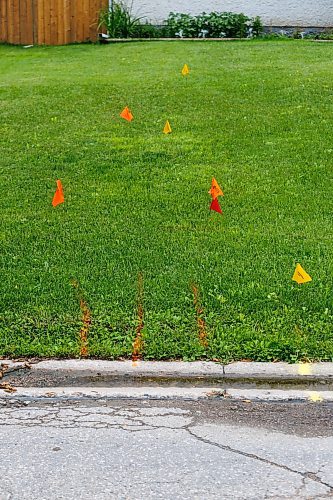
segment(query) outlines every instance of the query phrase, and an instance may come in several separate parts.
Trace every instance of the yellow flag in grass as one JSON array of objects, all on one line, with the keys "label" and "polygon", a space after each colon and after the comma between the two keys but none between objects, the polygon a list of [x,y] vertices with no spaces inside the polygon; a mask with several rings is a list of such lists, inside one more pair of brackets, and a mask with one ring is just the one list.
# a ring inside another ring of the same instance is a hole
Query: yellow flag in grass
[{"label": "yellow flag in grass", "polygon": [[186,63],[183,67],[182,71],[182,75],[185,76],[187,76],[188,75],[190,71],[189,72],[189,68],[187,64]]},{"label": "yellow flag in grass", "polygon": [[163,130],[164,135],[165,134],[170,134],[172,131],[169,121],[170,120],[167,120]]},{"label": "yellow flag in grass", "polygon": [[308,273],[306,273],[306,272],[298,262],[292,280],[298,283],[298,284],[302,284],[307,283],[312,281],[312,279]]}]

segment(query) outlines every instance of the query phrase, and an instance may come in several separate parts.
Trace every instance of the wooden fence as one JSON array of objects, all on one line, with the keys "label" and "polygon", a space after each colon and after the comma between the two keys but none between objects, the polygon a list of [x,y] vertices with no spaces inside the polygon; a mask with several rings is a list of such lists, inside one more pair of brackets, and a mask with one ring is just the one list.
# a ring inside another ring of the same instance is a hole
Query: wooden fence
[{"label": "wooden fence", "polygon": [[97,35],[98,16],[100,9],[108,7],[108,0],[0,0],[0,42],[5,42],[13,44],[32,45],[59,45],[77,42],[96,41]]}]

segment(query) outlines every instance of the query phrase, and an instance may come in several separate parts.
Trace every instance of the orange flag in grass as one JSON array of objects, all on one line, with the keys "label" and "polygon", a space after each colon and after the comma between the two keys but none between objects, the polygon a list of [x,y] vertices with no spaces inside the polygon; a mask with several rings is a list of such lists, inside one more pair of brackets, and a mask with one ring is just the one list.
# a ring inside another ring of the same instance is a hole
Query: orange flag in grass
[{"label": "orange flag in grass", "polygon": [[215,178],[213,178],[212,181],[211,189],[209,190],[209,194],[211,194],[213,200],[214,200],[219,196],[224,196],[224,194],[220,187]]},{"label": "orange flag in grass", "polygon": [[214,198],[216,199],[213,199],[210,206],[210,210],[216,211],[217,212],[221,214],[223,213],[218,201],[218,198]]},{"label": "orange flag in grass", "polygon": [[64,196],[62,184],[60,180],[58,180],[56,181],[57,185],[57,188],[53,198],[52,203],[53,207],[55,207],[65,201]]},{"label": "orange flag in grass", "polygon": [[121,117],[127,121],[131,122],[133,119],[134,118],[131,112],[127,106],[126,106],[122,112],[120,113],[120,117]]}]

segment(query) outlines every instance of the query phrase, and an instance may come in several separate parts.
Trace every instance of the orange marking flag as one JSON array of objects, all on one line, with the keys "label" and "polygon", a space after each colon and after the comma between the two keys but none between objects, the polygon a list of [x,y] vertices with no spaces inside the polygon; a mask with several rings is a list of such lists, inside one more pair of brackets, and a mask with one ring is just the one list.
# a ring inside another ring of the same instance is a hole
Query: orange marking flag
[{"label": "orange marking flag", "polygon": [[62,184],[60,180],[58,180],[56,181],[57,185],[57,188],[53,198],[52,203],[53,207],[55,207],[65,201]]},{"label": "orange marking flag", "polygon": [[302,284],[307,283],[312,281],[312,279],[309,274],[306,273],[306,272],[298,262],[292,280],[298,283],[298,284]]},{"label": "orange marking flag", "polygon": [[213,200],[214,200],[219,196],[224,196],[224,194],[220,187],[215,178],[213,178],[212,181],[211,190],[210,188],[209,194],[211,194]]},{"label": "orange marking flag", "polygon": [[120,113],[120,117],[121,117],[127,121],[131,122],[133,119],[134,118],[131,112],[127,106],[126,106],[122,112]]},{"label": "orange marking flag", "polygon": [[185,64],[182,69],[182,74],[183,76],[187,76],[188,75],[190,71],[188,66],[189,65]]},{"label": "orange marking flag", "polygon": [[220,206],[217,198],[216,198],[214,199],[213,199],[210,206],[210,210],[212,210],[217,212],[221,214],[223,213],[221,208]]},{"label": "orange marking flag", "polygon": [[169,122],[168,119],[164,127],[163,132],[165,134],[169,134],[173,131],[172,130]]}]

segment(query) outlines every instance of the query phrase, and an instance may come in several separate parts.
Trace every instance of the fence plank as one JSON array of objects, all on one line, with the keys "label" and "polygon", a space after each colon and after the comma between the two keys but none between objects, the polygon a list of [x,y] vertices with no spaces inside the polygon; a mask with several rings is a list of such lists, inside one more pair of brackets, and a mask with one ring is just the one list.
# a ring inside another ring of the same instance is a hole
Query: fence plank
[{"label": "fence plank", "polygon": [[65,22],[65,11],[64,0],[58,0],[57,3],[57,44],[62,46],[65,42],[64,26]]},{"label": "fence plank", "polygon": [[93,34],[93,20],[92,22],[93,17],[92,16],[96,2],[95,0],[90,0],[89,3],[89,39],[92,40]]},{"label": "fence plank", "polygon": [[8,0],[7,3],[7,21],[8,39],[8,43],[13,43],[14,37],[14,28],[15,30],[14,21],[14,0]]},{"label": "fence plank", "polygon": [[96,41],[99,10],[108,6],[108,0],[0,0],[0,41],[18,44],[44,44],[51,45],[89,41]]},{"label": "fence plank", "polygon": [[71,0],[70,5],[71,9],[70,14],[70,30],[71,28],[70,35],[70,43],[72,43],[76,41],[76,0]]},{"label": "fence plank", "polygon": [[6,4],[7,18],[7,40],[5,40],[9,43],[11,43],[13,27],[12,21],[13,9],[13,0],[7,0]]},{"label": "fence plank", "polygon": [[85,42],[89,40],[89,4],[89,0],[82,0],[82,40],[79,41]]},{"label": "fence plank", "polygon": [[38,0],[32,0],[31,3],[31,8],[29,12],[28,10],[28,22],[30,22],[31,26],[31,30],[32,44],[37,45],[38,41],[38,34],[37,30],[38,26],[37,27],[38,6]]},{"label": "fence plank", "polygon": [[82,40],[83,36],[83,4],[82,6],[83,0],[74,0],[76,4],[76,36],[75,41],[78,42]]},{"label": "fence plank", "polygon": [[45,30],[44,9],[44,0],[37,0],[37,42],[40,46],[41,45],[45,43]]},{"label": "fence plank", "polygon": [[90,10],[89,14],[90,20],[89,32],[90,40],[92,41],[96,41],[97,39],[99,18],[99,14],[101,10],[107,8],[108,6],[108,0],[91,0]]},{"label": "fence plank", "polygon": [[0,0],[0,42],[4,42],[8,41],[7,25],[7,0]]},{"label": "fence plank", "polygon": [[65,44],[70,43],[71,37],[71,22],[70,24],[71,16],[71,4],[70,6],[71,1],[69,0],[64,0],[64,42]]},{"label": "fence plank", "polygon": [[33,6],[34,0],[27,0],[26,15],[26,39],[25,44],[30,45],[34,44],[34,34],[33,13]]},{"label": "fence plank", "polygon": [[27,22],[27,4],[30,0],[19,0],[18,3],[18,20],[19,28],[18,39],[18,43],[23,44],[27,44],[26,39],[27,41],[27,29],[28,31]]},{"label": "fence plank", "polygon": [[51,14],[52,10],[51,5],[51,0],[44,0],[44,44],[49,45],[51,44]]},{"label": "fence plank", "polygon": [[15,44],[19,44],[20,42],[20,0],[14,0],[13,5],[13,34],[12,43]]},{"label": "fence plank", "polygon": [[48,0],[49,6],[49,14],[50,18],[49,31],[49,44],[52,45],[56,45],[57,43],[57,29],[56,31],[57,26],[56,17],[57,19],[56,6],[57,0]]}]

